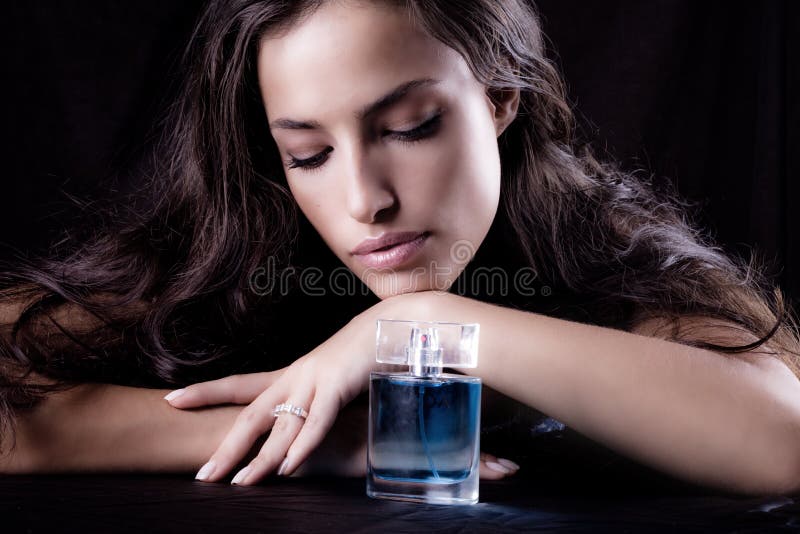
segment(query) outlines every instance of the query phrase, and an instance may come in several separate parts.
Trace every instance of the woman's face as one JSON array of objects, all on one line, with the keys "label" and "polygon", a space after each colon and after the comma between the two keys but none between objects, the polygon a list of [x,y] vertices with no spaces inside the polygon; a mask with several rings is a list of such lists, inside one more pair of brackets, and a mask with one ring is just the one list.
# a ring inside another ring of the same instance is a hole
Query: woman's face
[{"label": "woman's face", "polygon": [[[327,3],[289,31],[263,39],[258,60],[259,83],[271,131],[281,155],[288,184],[298,206],[336,256],[380,298],[415,291],[448,288],[464,268],[486,236],[497,210],[500,190],[500,168],[497,137],[510,120],[493,105],[484,87],[476,80],[459,54],[414,26],[404,12],[377,5],[366,6],[347,1]],[[383,236],[406,242],[374,253],[358,254],[356,248],[374,248],[384,243],[369,240]]]}]

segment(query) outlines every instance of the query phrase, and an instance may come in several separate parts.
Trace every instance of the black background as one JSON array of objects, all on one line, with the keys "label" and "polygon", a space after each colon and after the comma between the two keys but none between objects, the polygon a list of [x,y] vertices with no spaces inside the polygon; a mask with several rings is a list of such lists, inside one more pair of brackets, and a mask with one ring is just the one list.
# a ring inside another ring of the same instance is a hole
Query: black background
[{"label": "black background", "polygon": [[[698,223],[707,228],[727,251],[747,255],[753,246],[775,265],[771,273],[795,301],[800,297],[800,216],[792,204],[800,198],[800,159],[797,153],[798,121],[798,16],[794,1],[777,1],[734,5],[728,2],[548,0],[537,2],[552,52],[567,80],[570,97],[576,107],[583,137],[630,169],[644,168],[644,174],[671,181],[685,198],[696,202]],[[201,6],[190,0],[92,1],[10,2],[0,23],[0,48],[4,73],[0,91],[3,121],[0,204],[0,259],[10,258],[15,252],[41,251],[78,214],[64,194],[88,200],[137,185],[135,163],[149,142],[153,119],[166,97],[176,62]]]}]

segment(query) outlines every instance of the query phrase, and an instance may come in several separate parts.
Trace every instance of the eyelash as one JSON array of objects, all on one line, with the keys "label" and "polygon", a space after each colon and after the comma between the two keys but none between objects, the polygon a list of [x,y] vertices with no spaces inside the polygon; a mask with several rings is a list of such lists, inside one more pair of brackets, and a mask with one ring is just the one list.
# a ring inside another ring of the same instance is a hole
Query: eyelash
[{"label": "eyelash", "polygon": [[[442,114],[440,112],[413,129],[406,131],[389,132],[388,135],[399,142],[410,144],[421,141],[435,134],[440,124]],[[310,158],[302,159],[298,159],[290,156],[289,160],[286,163],[289,168],[299,168],[308,171],[312,171],[321,167],[325,161],[324,157],[334,149],[327,147],[324,151]]]}]

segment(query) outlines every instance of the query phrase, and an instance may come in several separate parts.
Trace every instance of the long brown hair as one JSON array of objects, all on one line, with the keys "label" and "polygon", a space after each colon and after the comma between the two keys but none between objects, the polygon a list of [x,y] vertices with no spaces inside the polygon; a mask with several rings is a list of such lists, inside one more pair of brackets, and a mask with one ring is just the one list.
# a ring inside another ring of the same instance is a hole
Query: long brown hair
[{"label": "long brown hair", "polygon": [[[0,329],[0,422],[4,435],[13,429],[14,415],[33,406],[51,391],[90,381],[146,386],[174,386],[250,369],[275,367],[284,362],[263,350],[276,336],[281,297],[252,291],[252,273],[271,261],[275,277],[314,236],[297,212],[286,184],[277,150],[268,130],[256,80],[255,60],[262,35],[282,30],[311,13],[325,0],[222,0],[210,1],[200,17],[183,56],[183,74],[177,96],[159,124],[161,134],[149,172],[125,212],[117,202],[96,214],[94,222],[56,244],[47,256],[17,259],[0,273],[0,297],[10,311]],[[693,226],[682,203],[673,193],[655,191],[647,181],[597,160],[573,140],[573,118],[558,71],[546,56],[537,15],[526,0],[400,0],[388,2],[404,9],[431,34],[462,54],[472,71],[494,96],[516,87],[521,96],[519,115],[499,138],[502,166],[501,206],[496,222],[474,264],[481,264],[481,253],[503,240],[516,251],[509,265],[529,267],[554,296],[518,304],[528,309],[624,329],[650,316],[673,317],[691,314],[730,321],[759,339],[743,347],[715,344],[675,328],[674,340],[722,352],[752,350],[769,341],[796,373],[800,372],[796,326],[779,289],[770,285],[759,262],[730,257]],[[327,254],[319,245],[310,254]]]}]

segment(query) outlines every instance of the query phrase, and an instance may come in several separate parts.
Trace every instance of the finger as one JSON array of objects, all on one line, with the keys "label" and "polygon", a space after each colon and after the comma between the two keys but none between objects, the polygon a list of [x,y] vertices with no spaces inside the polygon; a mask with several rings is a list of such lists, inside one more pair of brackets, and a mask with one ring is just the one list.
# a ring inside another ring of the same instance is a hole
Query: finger
[{"label": "finger", "polygon": [[480,456],[480,464],[479,475],[481,479],[494,480],[503,479],[506,475],[506,473],[500,471],[494,470],[487,466],[487,462],[497,462],[497,458],[493,455],[481,451]]},{"label": "finger", "polygon": [[[269,437],[262,447],[257,456],[245,467],[235,475],[231,483],[239,485],[253,485],[280,466],[281,472],[284,468],[283,463],[288,450],[304,425],[304,419],[297,415],[285,412],[276,417]],[[294,406],[299,406],[306,410],[315,393],[310,388],[306,393],[291,396],[287,402]]]},{"label": "finger", "polygon": [[272,428],[275,422],[272,410],[278,402],[276,399],[285,398],[284,386],[276,384],[277,387],[271,387],[261,393],[253,402],[248,405],[239,413],[233,426],[207,463],[198,473],[196,478],[207,481],[218,481],[243,459],[251,449],[254,443],[265,433]]},{"label": "finger", "polygon": [[300,466],[324,439],[334,423],[341,407],[336,393],[319,392],[315,397],[310,407],[308,416],[286,454],[285,463],[281,465],[279,475],[290,476],[296,468]]},{"label": "finger", "polygon": [[480,471],[480,478],[485,479],[496,480],[513,475],[518,471],[519,467],[517,464],[509,460],[502,458],[499,459],[492,455],[481,452]]},{"label": "finger", "polygon": [[164,398],[174,407],[183,409],[195,407],[228,403],[239,404],[249,404],[266,389],[272,385],[283,374],[284,369],[270,372],[233,375],[220,379],[197,383],[172,392]]},{"label": "finger", "polygon": [[481,460],[480,465],[479,475],[481,479],[488,480],[498,480],[506,477],[510,474],[495,470],[489,467],[485,461]]}]

